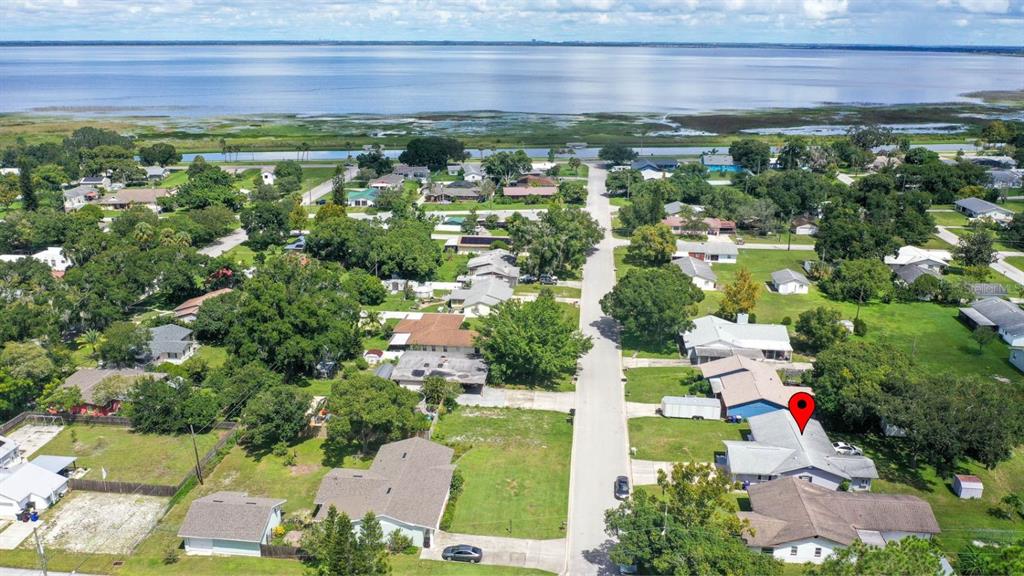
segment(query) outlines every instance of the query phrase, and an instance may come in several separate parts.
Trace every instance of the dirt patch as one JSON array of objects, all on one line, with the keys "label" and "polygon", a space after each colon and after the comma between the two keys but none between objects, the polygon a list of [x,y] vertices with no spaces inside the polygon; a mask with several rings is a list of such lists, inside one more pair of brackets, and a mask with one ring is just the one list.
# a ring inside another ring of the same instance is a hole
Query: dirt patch
[{"label": "dirt patch", "polygon": [[160,497],[76,491],[63,500],[59,505],[45,514],[45,526],[41,534],[45,545],[74,552],[87,553],[129,554],[157,523],[169,499]]},{"label": "dirt patch", "polygon": [[320,469],[320,466],[316,465],[310,465],[298,465],[290,467],[290,476],[304,476],[312,473]]}]

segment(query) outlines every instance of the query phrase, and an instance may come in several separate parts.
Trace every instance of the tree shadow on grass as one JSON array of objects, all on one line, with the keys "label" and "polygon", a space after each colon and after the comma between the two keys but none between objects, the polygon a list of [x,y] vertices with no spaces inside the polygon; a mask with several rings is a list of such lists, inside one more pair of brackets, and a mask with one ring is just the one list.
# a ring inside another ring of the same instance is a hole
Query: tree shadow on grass
[{"label": "tree shadow on grass", "polygon": [[892,438],[876,435],[865,435],[852,438],[853,442],[861,445],[867,456],[872,458],[879,473],[880,478],[887,481],[904,484],[920,491],[932,492],[936,489],[932,483],[925,479],[921,472],[923,464],[915,458],[908,444],[897,438]]}]

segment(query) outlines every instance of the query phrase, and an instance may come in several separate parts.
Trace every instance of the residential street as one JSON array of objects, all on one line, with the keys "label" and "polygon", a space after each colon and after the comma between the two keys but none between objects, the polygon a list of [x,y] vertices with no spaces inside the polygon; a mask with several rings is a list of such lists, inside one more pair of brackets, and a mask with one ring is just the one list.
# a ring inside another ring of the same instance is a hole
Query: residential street
[{"label": "residential street", "polygon": [[613,483],[617,475],[629,475],[628,446],[625,403],[623,393],[620,351],[616,342],[616,324],[601,312],[599,299],[613,288],[615,280],[610,227],[611,218],[608,199],[604,196],[606,171],[590,165],[587,208],[605,230],[605,237],[585,264],[581,311],[581,330],[593,338],[594,348],[580,360],[582,369],[577,387],[570,492],[567,558],[566,572],[574,576],[593,574],[612,574],[616,570],[607,557],[607,549],[611,542],[604,530],[604,511],[617,505],[613,495]]},{"label": "residential street", "polygon": [[[330,192],[332,188],[332,179],[328,179],[302,195],[302,205],[309,206]],[[345,178],[346,182],[354,179],[358,172],[357,166],[348,166],[345,171]]]},{"label": "residential street", "polygon": [[248,239],[247,233],[244,229],[240,228],[225,236],[220,238],[209,245],[197,251],[200,253],[214,258],[221,255],[244,242]]}]

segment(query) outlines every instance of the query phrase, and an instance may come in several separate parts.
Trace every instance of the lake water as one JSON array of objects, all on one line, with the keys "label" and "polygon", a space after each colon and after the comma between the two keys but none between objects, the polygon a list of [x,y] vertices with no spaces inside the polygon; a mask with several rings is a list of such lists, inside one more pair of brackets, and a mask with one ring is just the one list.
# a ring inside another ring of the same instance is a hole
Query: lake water
[{"label": "lake water", "polygon": [[812,106],[822,104],[884,104],[959,101],[967,91],[1024,88],[1024,58],[958,53],[775,48],[552,47],[548,46],[349,46],[292,45],[256,46],[118,46],[0,46],[0,112],[63,109],[82,112],[160,114],[199,116],[264,113],[336,114],[351,113],[395,114],[481,110],[545,113],[636,112],[688,113],[714,110]]}]

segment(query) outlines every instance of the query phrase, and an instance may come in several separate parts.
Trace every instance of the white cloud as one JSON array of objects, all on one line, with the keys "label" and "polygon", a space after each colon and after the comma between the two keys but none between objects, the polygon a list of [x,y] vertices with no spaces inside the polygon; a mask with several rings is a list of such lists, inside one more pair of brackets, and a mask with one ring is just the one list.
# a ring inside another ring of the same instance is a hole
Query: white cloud
[{"label": "white cloud", "polygon": [[969,25],[970,24],[970,20],[966,18],[958,18],[953,21],[954,25],[958,27],[965,27]]},{"label": "white cloud", "polygon": [[808,17],[815,20],[822,20],[841,15],[846,13],[848,8],[848,0],[803,0],[802,6],[804,14]]},{"label": "white cloud", "polygon": [[958,4],[965,10],[972,13],[1006,13],[1009,9],[1009,0],[958,0]]}]

